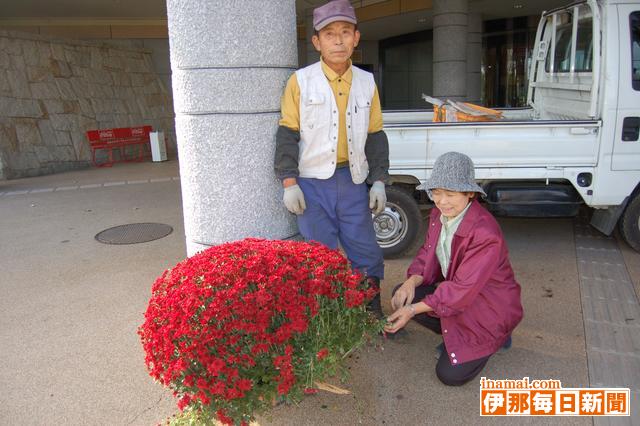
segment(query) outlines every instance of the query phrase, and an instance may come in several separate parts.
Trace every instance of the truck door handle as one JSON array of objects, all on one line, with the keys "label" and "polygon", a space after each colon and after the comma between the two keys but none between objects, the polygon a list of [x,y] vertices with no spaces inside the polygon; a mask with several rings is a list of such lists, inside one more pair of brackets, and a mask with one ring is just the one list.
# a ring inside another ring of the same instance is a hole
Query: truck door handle
[{"label": "truck door handle", "polygon": [[573,126],[570,130],[570,134],[575,135],[587,135],[592,133],[592,130],[588,128],[573,128]]},{"label": "truck door handle", "polygon": [[625,117],[623,121],[622,137],[622,141],[638,141],[640,133],[640,117]]}]

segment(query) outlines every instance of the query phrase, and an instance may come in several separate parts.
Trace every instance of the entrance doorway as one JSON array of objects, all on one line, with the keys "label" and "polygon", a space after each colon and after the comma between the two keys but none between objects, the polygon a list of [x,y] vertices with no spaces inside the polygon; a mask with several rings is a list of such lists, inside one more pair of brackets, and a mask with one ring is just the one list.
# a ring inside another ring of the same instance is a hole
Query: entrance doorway
[{"label": "entrance doorway", "polygon": [[537,17],[519,17],[514,18],[486,21],[484,23],[483,40],[482,77],[482,104],[489,107],[525,107],[527,100],[527,82],[529,67],[535,36]]}]

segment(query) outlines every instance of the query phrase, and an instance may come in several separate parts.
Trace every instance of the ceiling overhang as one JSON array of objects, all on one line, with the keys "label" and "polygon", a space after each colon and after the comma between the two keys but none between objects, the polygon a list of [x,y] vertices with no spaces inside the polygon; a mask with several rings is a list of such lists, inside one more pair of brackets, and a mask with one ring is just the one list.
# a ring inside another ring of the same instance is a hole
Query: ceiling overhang
[{"label": "ceiling overhang", "polygon": [[[132,2],[125,0],[22,0],[18,1],[5,2],[0,10],[0,28],[28,31],[64,37],[93,38],[168,38],[165,0],[137,0]],[[359,26],[364,40],[379,40],[399,35],[431,29],[433,21],[433,0],[351,0],[359,20]],[[564,5],[568,1],[556,0],[469,0],[469,12],[482,14],[483,20],[524,16],[539,15],[542,11]],[[327,0],[296,0],[299,38],[305,38],[305,24],[312,14],[313,9]]]}]

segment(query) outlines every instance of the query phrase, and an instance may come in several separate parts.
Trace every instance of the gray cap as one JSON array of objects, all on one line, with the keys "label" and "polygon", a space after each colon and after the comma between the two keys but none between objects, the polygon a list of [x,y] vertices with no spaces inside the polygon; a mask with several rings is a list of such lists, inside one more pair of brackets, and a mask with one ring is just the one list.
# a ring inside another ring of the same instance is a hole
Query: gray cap
[{"label": "gray cap", "polygon": [[475,182],[474,167],[473,161],[467,155],[457,152],[448,152],[439,156],[436,160],[430,176],[419,188],[427,191],[428,194],[431,198],[431,190],[437,188],[460,192],[477,192],[486,197],[486,192]]},{"label": "gray cap", "polygon": [[353,24],[357,24],[356,14],[349,0],[334,0],[319,7],[315,8],[313,12],[313,26],[316,31],[319,31],[323,28],[331,23],[338,21],[348,22]]}]

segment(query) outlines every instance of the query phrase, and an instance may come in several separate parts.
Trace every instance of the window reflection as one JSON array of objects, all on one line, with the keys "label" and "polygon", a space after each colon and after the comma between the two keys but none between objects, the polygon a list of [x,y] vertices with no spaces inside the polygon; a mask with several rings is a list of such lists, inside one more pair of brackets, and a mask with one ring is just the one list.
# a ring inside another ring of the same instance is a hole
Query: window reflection
[{"label": "window reflection", "polygon": [[633,12],[630,17],[630,23],[632,47],[632,82],[634,90],[640,90],[640,12]]}]

